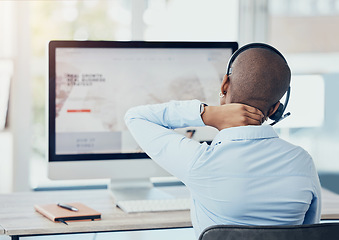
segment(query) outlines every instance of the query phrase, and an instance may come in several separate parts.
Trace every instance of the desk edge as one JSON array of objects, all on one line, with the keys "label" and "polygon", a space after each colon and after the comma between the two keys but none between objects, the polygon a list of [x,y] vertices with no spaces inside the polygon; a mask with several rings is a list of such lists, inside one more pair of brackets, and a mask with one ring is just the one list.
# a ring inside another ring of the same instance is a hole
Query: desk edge
[{"label": "desk edge", "polygon": [[[99,232],[115,232],[136,230],[138,231],[156,229],[161,229],[184,228],[191,228],[192,226],[191,222],[186,222],[188,223],[174,224],[169,224],[161,225],[163,224],[152,226],[147,225],[143,226],[133,226],[135,227],[127,226],[123,227],[119,226],[112,228],[107,228],[107,226],[97,227],[94,229],[90,228],[76,227],[67,229],[63,229],[62,233],[59,229],[50,229],[49,231],[45,231],[45,229],[36,229],[33,231],[29,230],[31,229],[24,230],[26,231],[11,229],[7,230],[4,234],[8,236],[30,236],[28,235],[36,236],[43,235],[66,234],[88,233]],[[1,233],[0,231],[0,235],[1,237]]]},{"label": "desk edge", "polygon": [[332,213],[328,213],[326,214],[322,214],[321,216],[321,220],[339,220],[339,214],[334,214],[336,213],[330,214]]}]

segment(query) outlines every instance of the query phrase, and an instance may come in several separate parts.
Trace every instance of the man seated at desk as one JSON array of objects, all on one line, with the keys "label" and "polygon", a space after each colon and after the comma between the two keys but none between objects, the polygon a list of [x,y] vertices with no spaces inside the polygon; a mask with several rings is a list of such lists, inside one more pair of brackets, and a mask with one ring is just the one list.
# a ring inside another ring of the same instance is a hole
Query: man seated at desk
[{"label": "man seated at desk", "polygon": [[[130,131],[143,150],[162,167],[185,183],[192,195],[191,216],[194,228],[197,236],[208,226],[220,224],[237,225],[283,225],[310,224],[319,222],[321,201],[320,184],[312,158],[305,150],[280,139],[274,130],[270,125],[261,125],[279,109],[280,100],[289,88],[291,73],[286,61],[276,49],[264,44],[252,44],[244,47],[236,52],[236,57],[229,63],[228,70],[221,85],[220,106],[206,106],[197,100],[185,101],[172,101],[168,103],[135,107],[126,112],[125,120]],[[171,130],[177,128],[207,125],[217,128],[219,132],[210,145],[192,140]]]}]

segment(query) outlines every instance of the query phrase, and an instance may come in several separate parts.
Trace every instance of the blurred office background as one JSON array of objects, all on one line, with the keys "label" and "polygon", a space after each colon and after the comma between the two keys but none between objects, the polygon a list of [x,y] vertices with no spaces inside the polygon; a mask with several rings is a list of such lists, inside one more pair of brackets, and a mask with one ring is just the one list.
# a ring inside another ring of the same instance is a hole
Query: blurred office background
[{"label": "blurred office background", "polygon": [[240,45],[255,41],[268,43],[278,48],[286,57],[292,70],[292,95],[289,106],[292,116],[276,126],[281,137],[305,148],[313,157],[317,168],[322,177],[322,183],[331,188],[339,181],[334,178],[339,174],[339,98],[339,85],[339,0],[207,0],[59,0],[31,1],[1,0],[0,5],[0,193],[16,191],[26,191],[43,186],[54,185],[47,177],[46,110],[47,54],[46,49],[49,40],[129,40],[186,41],[238,41]]}]

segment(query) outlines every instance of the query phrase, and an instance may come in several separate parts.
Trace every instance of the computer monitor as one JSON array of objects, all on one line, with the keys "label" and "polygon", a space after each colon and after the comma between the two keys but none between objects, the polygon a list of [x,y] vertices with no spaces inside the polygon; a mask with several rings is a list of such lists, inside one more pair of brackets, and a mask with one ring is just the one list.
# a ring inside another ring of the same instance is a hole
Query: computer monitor
[{"label": "computer monitor", "polygon": [[[109,178],[125,182],[153,177],[170,176],[167,172],[154,163],[140,148],[131,135],[124,123],[124,114],[130,107],[146,104],[160,103],[172,100],[179,100],[198,99],[209,104],[219,104],[219,92],[221,81],[224,76],[228,59],[238,46],[236,42],[148,42],[134,41],[128,42],[106,41],[50,41],[49,46],[49,70],[48,137],[49,178],[54,179],[86,179]],[[202,127],[204,128],[184,129],[176,130],[199,141],[211,141],[217,132],[214,128]]]}]

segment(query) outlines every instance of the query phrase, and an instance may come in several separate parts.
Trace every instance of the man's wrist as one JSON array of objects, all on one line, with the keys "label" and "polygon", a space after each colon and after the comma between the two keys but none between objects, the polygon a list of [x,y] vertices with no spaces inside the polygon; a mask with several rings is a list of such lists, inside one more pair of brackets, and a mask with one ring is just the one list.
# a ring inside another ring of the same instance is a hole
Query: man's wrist
[{"label": "man's wrist", "polygon": [[214,110],[215,107],[213,106],[205,106],[204,109],[204,111],[202,115],[201,114],[202,121],[203,121],[205,125],[209,126],[213,126],[213,114],[212,114]]},{"label": "man's wrist", "polygon": [[200,116],[202,117],[205,112],[205,109],[208,105],[204,103],[201,103],[200,106]]}]

